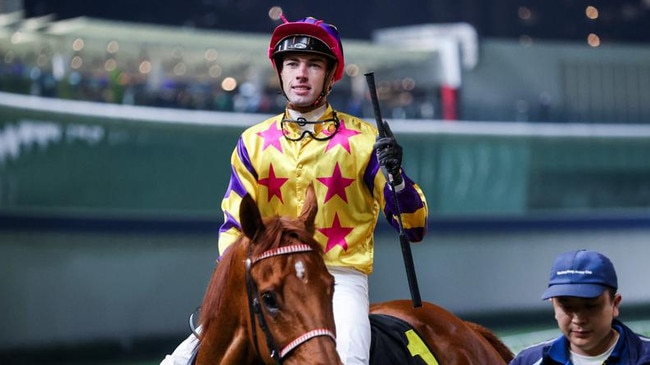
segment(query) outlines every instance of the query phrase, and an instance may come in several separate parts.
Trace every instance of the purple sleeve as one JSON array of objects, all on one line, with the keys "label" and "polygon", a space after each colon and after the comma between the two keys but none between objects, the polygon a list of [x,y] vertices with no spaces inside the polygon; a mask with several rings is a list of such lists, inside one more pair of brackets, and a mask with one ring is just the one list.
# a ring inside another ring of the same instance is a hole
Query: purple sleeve
[{"label": "purple sleeve", "polygon": [[[402,175],[405,185],[404,189],[396,193],[400,211],[403,214],[412,214],[413,219],[404,230],[407,236],[411,242],[418,242],[422,240],[427,230],[427,210],[420,192],[416,187],[414,182],[402,171]],[[383,191],[385,204],[383,210],[385,216],[389,224],[390,224],[399,232],[399,223],[396,218],[398,209],[395,205],[394,196],[389,184],[385,184]],[[375,154],[373,153],[365,172],[364,176],[364,180],[372,194],[374,188],[374,179],[377,173],[381,173],[379,164]]]},{"label": "purple sleeve", "polygon": [[[420,194],[416,188],[414,183],[402,170],[402,175],[405,185],[404,189],[396,193],[399,209],[395,204],[395,199],[388,183],[384,188],[384,195],[386,203],[384,207],[384,214],[391,225],[399,231],[399,223],[396,217],[398,211],[403,214],[412,214],[417,217],[419,212],[426,212],[424,203]],[[404,230],[410,242],[417,242],[421,241],[426,233],[427,224],[426,213],[420,213],[425,215],[423,221],[419,224],[415,224],[405,225]],[[401,217],[404,221],[404,216]]]}]

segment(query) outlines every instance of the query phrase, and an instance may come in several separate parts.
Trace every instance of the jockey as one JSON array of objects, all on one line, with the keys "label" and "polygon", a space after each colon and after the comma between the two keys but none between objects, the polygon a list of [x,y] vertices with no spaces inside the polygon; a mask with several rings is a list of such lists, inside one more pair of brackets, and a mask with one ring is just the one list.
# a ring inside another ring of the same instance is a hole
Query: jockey
[{"label": "jockey", "polygon": [[[335,279],[333,306],[337,340],[337,351],[345,365],[368,364],[371,335],[369,317],[368,276],[373,269],[374,233],[379,213],[383,212],[389,223],[399,231],[397,215],[401,210],[406,235],[412,243],[421,241],[426,231],[428,209],[423,192],[402,170],[402,148],[392,136],[377,138],[378,132],[376,127],[354,116],[335,110],[327,101],[333,85],[343,77],[345,64],[342,44],[337,28],[313,17],[308,17],[292,22],[286,20],[273,31],[267,54],[279,78],[281,90],[287,100],[286,109],[281,113],[248,128],[239,139],[231,157],[232,171],[229,185],[221,204],[225,220],[219,231],[219,250],[221,254],[240,236],[239,209],[242,198],[249,193],[258,204],[262,216],[283,215],[296,216],[301,210],[306,189],[310,184],[314,185],[319,207],[315,222],[316,230],[315,238],[323,246],[325,263]],[[182,351],[193,346],[191,337],[162,363],[176,364],[174,358],[186,358]],[[394,194],[399,202],[399,208],[394,205]],[[392,183],[387,182],[387,176],[392,176]]]}]

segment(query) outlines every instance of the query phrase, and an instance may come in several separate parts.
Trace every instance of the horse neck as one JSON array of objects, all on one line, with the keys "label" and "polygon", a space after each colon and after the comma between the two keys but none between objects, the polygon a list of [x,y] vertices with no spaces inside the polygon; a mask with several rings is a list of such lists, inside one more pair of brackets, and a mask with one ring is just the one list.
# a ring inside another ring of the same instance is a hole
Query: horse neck
[{"label": "horse neck", "polygon": [[214,272],[202,305],[202,311],[206,316],[202,324],[201,350],[197,359],[197,365],[204,364],[255,364],[255,359],[250,355],[257,354],[254,346],[250,341],[249,332],[250,324],[249,320],[244,265],[246,254],[245,245],[233,245],[229,250],[233,250],[221,260]]}]

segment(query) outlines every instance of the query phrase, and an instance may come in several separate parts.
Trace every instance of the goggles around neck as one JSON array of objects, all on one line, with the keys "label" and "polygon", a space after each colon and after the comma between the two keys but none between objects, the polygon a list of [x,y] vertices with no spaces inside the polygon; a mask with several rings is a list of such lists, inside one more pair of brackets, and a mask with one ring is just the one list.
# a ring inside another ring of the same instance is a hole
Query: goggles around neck
[{"label": "goggles around neck", "polygon": [[286,117],[286,113],[281,122],[281,127],[284,137],[291,141],[297,141],[301,140],[308,135],[312,138],[319,141],[323,141],[331,139],[338,132],[340,124],[337,114],[334,110],[332,113],[332,117],[324,120],[314,121],[309,121],[304,118],[300,117],[294,120]]}]

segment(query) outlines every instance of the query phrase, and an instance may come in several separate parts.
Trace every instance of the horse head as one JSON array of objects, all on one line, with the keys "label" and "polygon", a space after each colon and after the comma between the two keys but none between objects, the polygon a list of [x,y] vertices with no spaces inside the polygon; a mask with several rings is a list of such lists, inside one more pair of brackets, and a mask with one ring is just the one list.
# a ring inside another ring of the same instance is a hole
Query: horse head
[{"label": "horse head", "polygon": [[249,194],[243,198],[240,207],[241,237],[227,249],[214,272],[202,305],[201,326],[201,343],[196,364],[340,364],[334,337],[335,330],[332,305],[334,280],[324,264],[322,247],[313,238],[315,230],[314,221],[318,210],[313,186],[309,186],[305,197],[303,208],[297,219],[284,216],[262,217],[257,204]]}]

